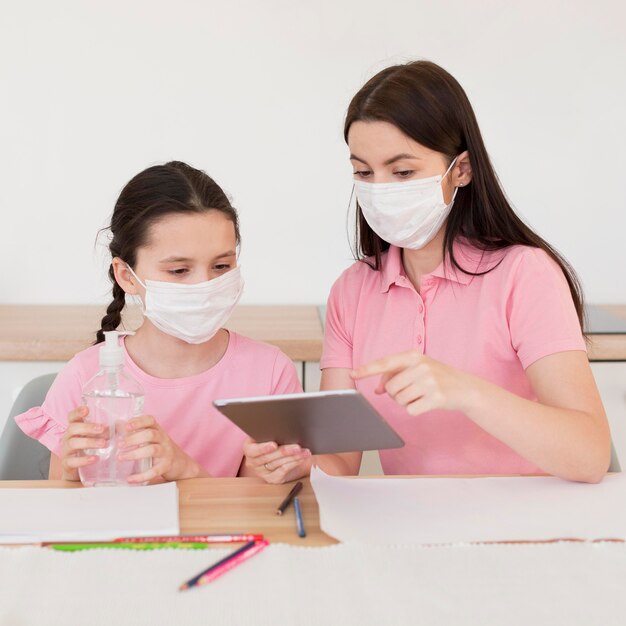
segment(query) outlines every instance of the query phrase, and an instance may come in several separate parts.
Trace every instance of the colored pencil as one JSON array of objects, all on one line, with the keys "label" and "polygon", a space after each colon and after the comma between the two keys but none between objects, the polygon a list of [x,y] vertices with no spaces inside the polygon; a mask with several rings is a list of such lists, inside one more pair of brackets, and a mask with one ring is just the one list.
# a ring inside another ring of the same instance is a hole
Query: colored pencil
[{"label": "colored pencil", "polygon": [[261,534],[245,534],[240,533],[236,534],[219,534],[197,535],[166,536],[158,537],[141,537],[119,538],[115,539],[115,543],[145,543],[191,542],[206,543],[247,543],[251,541],[262,541],[265,537]]},{"label": "colored pencil", "polygon": [[207,543],[191,542],[158,542],[128,543],[114,542],[108,543],[102,542],[100,543],[69,543],[53,544],[55,543],[42,544],[43,547],[47,547],[57,551],[68,552],[73,552],[96,549],[118,549],[127,550],[146,551],[162,549],[184,549],[189,550],[208,549],[211,545]]},{"label": "colored pencil", "polygon": [[303,483],[299,480],[293,487],[281,503],[277,509],[276,514],[278,515],[282,515],[293,499],[300,491],[303,487]]},{"label": "colored pencil", "polygon": [[247,560],[265,548],[269,543],[266,539],[259,542],[249,542],[240,548],[181,585],[178,591],[183,591],[192,588],[204,585],[213,581],[219,577]]},{"label": "colored pencil", "polygon": [[306,533],[300,504],[300,500],[297,496],[294,500],[294,506],[298,536],[302,538],[306,537]]}]

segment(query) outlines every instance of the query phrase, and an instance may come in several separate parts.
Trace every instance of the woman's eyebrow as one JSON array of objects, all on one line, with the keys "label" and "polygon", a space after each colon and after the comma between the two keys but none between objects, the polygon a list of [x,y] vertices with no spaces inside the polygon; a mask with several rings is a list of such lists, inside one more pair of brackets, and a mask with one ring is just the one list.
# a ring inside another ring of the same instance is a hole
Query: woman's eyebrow
[{"label": "woman's eyebrow", "polygon": [[419,159],[423,158],[418,156],[405,153],[401,153],[389,159],[384,162],[385,165],[390,165],[400,160],[413,159]]},{"label": "woman's eyebrow", "polygon": [[[423,158],[418,156],[406,153],[402,153],[397,155],[386,160],[383,165],[388,166],[400,160],[413,159],[417,159],[421,160]],[[360,162],[366,165],[368,165],[365,160],[353,154],[350,155],[350,160],[355,160]]]},{"label": "woman's eyebrow", "polygon": [[368,165],[366,161],[360,158],[353,154],[350,154],[350,160],[355,160],[360,162],[366,165]]}]

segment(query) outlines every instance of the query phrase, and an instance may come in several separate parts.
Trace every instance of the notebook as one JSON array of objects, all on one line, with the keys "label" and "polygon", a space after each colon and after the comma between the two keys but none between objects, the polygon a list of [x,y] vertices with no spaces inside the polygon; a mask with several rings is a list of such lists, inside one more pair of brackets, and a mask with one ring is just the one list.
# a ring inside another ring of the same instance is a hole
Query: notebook
[{"label": "notebook", "polygon": [[179,534],[178,488],[174,482],[154,486],[131,487],[74,488],[70,489],[48,488],[36,489],[0,488],[0,543],[10,544],[23,543],[86,541],[108,541],[121,537],[134,537]]},{"label": "notebook", "polygon": [[577,483],[549,476],[473,478],[351,478],[330,476],[315,466],[311,472],[311,482],[319,506],[321,530],[340,541],[355,541],[378,544],[449,544],[497,541],[543,541],[567,538],[590,540],[613,539],[626,540],[626,473],[607,475],[600,484]]}]

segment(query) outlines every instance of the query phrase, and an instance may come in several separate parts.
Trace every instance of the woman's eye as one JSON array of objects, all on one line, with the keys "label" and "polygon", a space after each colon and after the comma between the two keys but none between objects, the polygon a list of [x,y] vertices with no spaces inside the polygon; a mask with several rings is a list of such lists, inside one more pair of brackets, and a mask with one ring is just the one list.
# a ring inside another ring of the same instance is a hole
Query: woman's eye
[{"label": "woman's eye", "polygon": [[179,268],[175,269],[172,269],[168,270],[168,274],[169,273],[176,276],[181,276],[187,273],[189,269],[185,268]]},{"label": "woman's eye", "polygon": [[354,175],[362,178],[365,178],[371,175],[371,171],[367,171],[363,170],[364,171],[356,171],[355,170]]},{"label": "woman's eye", "polygon": [[401,171],[394,173],[398,176],[402,178],[406,178],[411,176],[414,172],[415,171],[409,170],[403,170],[405,171]]},{"label": "woman's eye", "polygon": [[217,264],[219,265],[215,265],[214,268],[217,271],[223,271],[230,270],[231,268],[230,264]]}]

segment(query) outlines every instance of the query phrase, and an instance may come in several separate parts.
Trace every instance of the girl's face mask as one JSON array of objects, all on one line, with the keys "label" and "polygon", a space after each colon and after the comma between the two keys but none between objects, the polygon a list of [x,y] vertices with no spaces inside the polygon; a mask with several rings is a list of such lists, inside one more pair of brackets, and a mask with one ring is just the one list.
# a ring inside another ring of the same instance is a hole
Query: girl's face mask
[{"label": "girl's face mask", "polygon": [[212,280],[194,284],[185,284],[148,280],[143,283],[128,264],[127,266],[131,273],[145,289],[145,302],[142,303],[144,316],[163,332],[191,344],[199,344],[210,340],[228,319],[241,296],[244,284],[239,266]]}]

